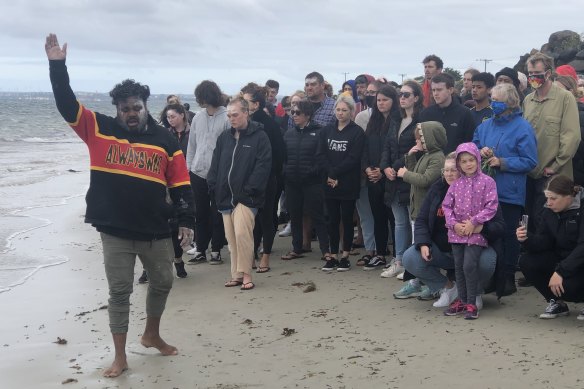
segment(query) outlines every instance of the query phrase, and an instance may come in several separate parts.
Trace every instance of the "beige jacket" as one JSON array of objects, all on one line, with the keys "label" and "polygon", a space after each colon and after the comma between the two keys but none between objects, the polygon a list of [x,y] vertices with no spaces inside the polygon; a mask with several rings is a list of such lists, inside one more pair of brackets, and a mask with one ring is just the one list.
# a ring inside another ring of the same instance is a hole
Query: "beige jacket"
[{"label": "beige jacket", "polygon": [[535,91],[524,98],[523,105],[524,116],[534,128],[537,141],[538,157],[538,165],[529,174],[530,178],[542,178],[544,168],[549,167],[556,173],[565,175],[573,179],[572,159],[576,152],[581,139],[578,110],[575,98],[571,93],[552,84],[550,91],[542,101],[537,100]]}]

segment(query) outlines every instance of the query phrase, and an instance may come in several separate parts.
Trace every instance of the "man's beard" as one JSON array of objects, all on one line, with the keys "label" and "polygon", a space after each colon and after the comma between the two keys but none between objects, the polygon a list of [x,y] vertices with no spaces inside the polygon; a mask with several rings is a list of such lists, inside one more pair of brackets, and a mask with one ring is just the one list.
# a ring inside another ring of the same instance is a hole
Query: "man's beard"
[{"label": "man's beard", "polygon": [[[140,115],[137,117],[137,121],[132,122],[132,120],[125,121],[118,117],[117,120],[120,125],[125,129],[130,132],[134,132],[141,133],[146,131],[147,127],[148,117],[148,113],[143,114],[145,115]],[[131,124],[128,124],[128,121],[130,121]]]}]

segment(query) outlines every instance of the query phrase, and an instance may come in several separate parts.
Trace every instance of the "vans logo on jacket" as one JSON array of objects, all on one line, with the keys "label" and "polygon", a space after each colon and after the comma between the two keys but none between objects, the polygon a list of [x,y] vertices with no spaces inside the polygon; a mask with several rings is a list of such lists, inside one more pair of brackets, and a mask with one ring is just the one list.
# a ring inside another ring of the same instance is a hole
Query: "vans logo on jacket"
[{"label": "vans logo on jacket", "polygon": [[334,151],[343,151],[343,152],[347,150],[348,141],[342,141],[328,139],[329,146],[329,150]]}]

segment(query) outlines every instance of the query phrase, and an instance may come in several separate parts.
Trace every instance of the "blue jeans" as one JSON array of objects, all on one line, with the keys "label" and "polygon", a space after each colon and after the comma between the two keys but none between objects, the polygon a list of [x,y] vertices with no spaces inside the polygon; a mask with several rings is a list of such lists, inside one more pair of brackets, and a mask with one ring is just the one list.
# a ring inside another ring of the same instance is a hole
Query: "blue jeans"
[{"label": "blue jeans", "polygon": [[359,215],[365,249],[368,251],[375,251],[376,249],[375,239],[374,232],[374,220],[369,201],[368,191],[368,187],[365,185],[360,188],[360,197],[357,199],[356,204],[357,211]]},{"label": "blue jeans", "polygon": [[[431,292],[435,293],[444,287],[448,280],[446,276],[441,273],[441,269],[449,270],[454,268],[454,259],[451,253],[444,253],[439,250],[436,244],[432,244],[432,259],[429,261],[425,261],[415,246],[411,246],[404,254],[402,263],[406,270],[428,286]],[[489,282],[495,270],[497,257],[495,251],[491,246],[483,249],[480,256],[478,269],[479,279],[479,290],[482,290]]]},{"label": "blue jeans", "polygon": [[392,202],[391,207],[395,220],[395,254],[396,260],[401,261],[405,251],[411,246],[412,239],[411,234],[411,227],[408,206],[398,204],[398,196],[395,196]]}]

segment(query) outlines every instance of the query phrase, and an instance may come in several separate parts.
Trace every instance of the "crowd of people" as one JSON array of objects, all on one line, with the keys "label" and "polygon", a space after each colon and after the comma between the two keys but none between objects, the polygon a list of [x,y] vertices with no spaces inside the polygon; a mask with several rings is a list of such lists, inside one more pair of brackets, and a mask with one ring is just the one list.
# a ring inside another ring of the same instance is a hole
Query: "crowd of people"
[{"label": "crowd of people", "polygon": [[[584,105],[575,70],[568,66],[554,67],[553,59],[539,52],[527,59],[526,74],[506,67],[494,75],[469,68],[464,74],[461,91],[436,54],[424,58],[424,80],[398,83],[364,74],[344,83],[337,97],[320,72],[307,73],[302,89],[278,101],[279,84],[271,79],[263,86],[249,82],[236,96],[227,97],[216,83],[205,79],[195,89],[195,98],[201,110],[194,115],[176,96],[170,96],[157,124],[147,110],[148,87],[127,79],[110,93],[118,115],[113,119],[86,109],[74,99],[65,66],[66,46],[60,47],[53,34],[45,43],[58,110],[90,148],[92,166],[86,219],[101,233],[110,292],[110,321],[117,357],[106,375],[117,376],[126,368],[125,343],[131,287],[131,270],[137,256],[145,266],[141,281],[150,281],[147,303],[148,318],[142,344],[158,348],[166,356],[178,352],[159,337],[158,327],[171,282],[168,278],[173,261],[177,277],[187,277],[182,250],[192,255],[187,264],[223,264],[221,251],[227,243],[232,270],[225,286],[248,291],[255,288],[253,273],[269,273],[274,238],[279,225],[283,226],[280,236],[292,236],[290,249],[280,260],[293,260],[310,253],[313,238],[318,239],[323,272],[345,272],[356,266],[368,271],[379,270],[382,277],[404,279],[403,287],[394,293],[394,298],[430,300],[448,316],[463,315],[467,320],[478,319],[484,293],[495,292],[498,298],[516,293],[516,270],[523,271],[522,285],[533,285],[548,303],[540,318],[553,318],[568,314],[567,302],[584,301],[584,218],[583,214],[584,150],[581,146]],[[164,248],[135,243],[167,241],[174,250],[158,262],[153,258]],[[352,264],[351,255],[358,246],[366,253]],[[125,188],[121,197],[112,187]]]},{"label": "crowd of people", "polygon": [[[292,237],[291,249],[281,256],[284,261],[299,258],[311,252],[311,240],[318,239],[323,271],[348,271],[352,266],[350,255],[360,246],[366,253],[352,264],[366,270],[380,269],[382,278],[399,277],[407,282],[393,297],[435,300],[433,306],[446,308],[445,315],[464,314],[466,319],[478,319],[483,293],[495,291],[499,298],[516,292],[515,276],[522,250],[529,259],[527,238],[518,222],[531,216],[528,234],[541,234],[536,228],[549,208],[551,195],[566,196],[546,188],[552,178],[569,179],[575,188],[582,184],[581,116],[584,111],[578,76],[570,66],[554,67],[552,59],[539,52],[528,59],[526,74],[505,67],[494,75],[471,68],[464,72],[461,90],[457,90],[454,77],[444,71],[443,61],[434,54],[424,58],[424,81],[407,80],[399,84],[366,74],[344,82],[337,97],[319,72],[307,73],[303,89],[276,102],[280,84],[271,79],[263,86],[253,83],[245,85],[238,96],[226,97],[213,81],[203,81],[194,92],[201,110],[191,123],[186,158],[195,195],[196,243],[189,252],[195,256],[188,263],[207,262],[205,253],[212,236],[214,242],[209,263],[221,263],[221,249],[226,236],[231,253],[232,274],[225,287],[238,286],[245,290],[253,289],[252,268],[257,274],[270,271],[270,254],[279,222],[288,222],[278,235]],[[241,179],[238,169],[249,163],[237,139],[259,129],[268,137],[265,153],[256,152],[248,174],[255,183],[256,173],[262,177],[262,186],[241,182],[239,194],[233,187],[217,189],[216,178],[229,186],[229,179]],[[554,317],[565,309],[564,295],[543,294],[549,304],[541,318]],[[246,220],[228,222],[224,215],[233,213],[242,204],[252,212]],[[174,134],[181,131],[171,124],[171,104],[160,121]],[[540,284],[528,270],[520,285]],[[218,137],[227,136],[233,144],[224,151]],[[242,229],[233,237],[223,227],[228,225]],[[246,117],[238,129],[234,124],[233,115]],[[177,276],[187,275],[177,256]],[[213,172],[201,167],[223,166]]]}]

